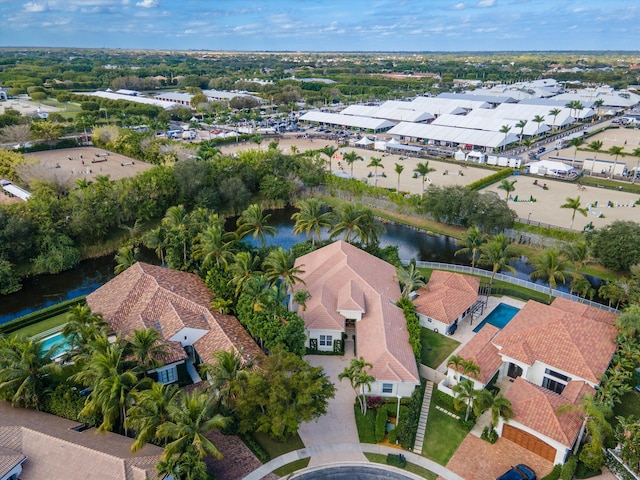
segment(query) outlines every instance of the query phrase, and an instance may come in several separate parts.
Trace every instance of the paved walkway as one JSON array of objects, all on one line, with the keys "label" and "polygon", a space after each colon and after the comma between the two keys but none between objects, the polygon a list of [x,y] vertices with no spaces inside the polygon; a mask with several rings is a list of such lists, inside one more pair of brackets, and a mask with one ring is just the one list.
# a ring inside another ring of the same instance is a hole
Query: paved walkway
[{"label": "paved walkway", "polygon": [[425,388],[423,399],[421,412],[413,450],[421,454],[422,451],[428,416],[432,394],[434,386],[434,382],[427,381]]},{"label": "paved walkway", "polygon": [[[374,453],[385,455],[389,453],[397,454],[400,451],[394,448],[371,444],[333,443],[334,444],[319,445],[294,451],[276,458],[265,464],[244,478],[244,480],[259,480],[274,470],[280,467],[297,460],[309,457],[313,458],[323,456],[334,459],[336,455],[353,452],[354,456],[359,455],[363,456],[363,452]],[[438,475],[438,476],[447,480],[462,480],[464,478],[431,460],[410,452],[405,451],[401,451],[409,462],[431,471]],[[329,461],[328,465],[336,461]]]}]

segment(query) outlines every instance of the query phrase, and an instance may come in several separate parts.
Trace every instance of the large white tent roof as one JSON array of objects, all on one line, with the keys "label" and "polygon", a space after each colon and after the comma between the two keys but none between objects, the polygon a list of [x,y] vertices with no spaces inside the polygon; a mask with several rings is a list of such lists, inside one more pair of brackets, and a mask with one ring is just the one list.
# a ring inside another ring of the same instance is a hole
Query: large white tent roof
[{"label": "large white tent roof", "polygon": [[348,107],[340,113],[344,115],[351,115],[362,116],[385,119],[396,121],[422,122],[434,119],[433,115],[427,112],[417,111],[411,108],[400,108],[385,104],[378,106],[354,105]]},{"label": "large white tent roof", "polygon": [[387,132],[391,135],[418,138],[444,142],[450,142],[460,144],[465,144],[480,146],[488,148],[497,148],[510,143],[517,142],[518,136],[514,133],[510,132],[505,137],[504,133],[478,130],[470,130],[462,128],[445,126],[415,124],[407,122],[402,122]]},{"label": "large white tent roof", "polygon": [[[489,110],[485,116],[483,109],[479,111],[483,114],[472,115],[475,111],[466,116],[452,115],[444,115],[435,120],[431,125],[449,126],[468,129],[499,132],[505,124],[511,128],[512,133],[520,134],[522,129],[516,126],[519,120],[509,119],[505,118],[500,115],[496,115],[494,110]],[[548,131],[549,127],[542,123],[539,125],[529,120],[523,129],[523,135],[530,136],[536,135]]]},{"label": "large white tent roof", "polygon": [[387,120],[350,115],[345,115],[333,113],[315,111],[311,111],[301,116],[299,120],[304,121],[321,123],[377,131],[388,129],[394,125],[394,123]]},{"label": "large white tent roof", "polygon": [[93,96],[115,100],[123,100],[143,104],[157,106],[166,109],[172,109],[176,104],[172,102],[165,101],[139,96],[120,94],[112,92],[102,91],[97,91],[95,92],[75,92],[76,94]]}]

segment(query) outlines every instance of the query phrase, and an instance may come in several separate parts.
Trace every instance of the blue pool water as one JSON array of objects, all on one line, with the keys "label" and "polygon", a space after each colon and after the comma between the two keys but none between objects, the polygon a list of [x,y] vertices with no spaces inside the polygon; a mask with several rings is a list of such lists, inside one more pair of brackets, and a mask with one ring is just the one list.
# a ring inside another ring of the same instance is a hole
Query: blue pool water
[{"label": "blue pool water", "polygon": [[55,346],[57,347],[54,352],[53,357],[56,357],[69,350],[70,346],[67,339],[60,333],[55,334],[55,335],[48,337],[42,341],[43,349],[45,352],[49,349]]},{"label": "blue pool water", "polygon": [[514,316],[518,313],[520,309],[503,303],[500,303],[484,320],[473,329],[473,332],[476,333],[487,323],[501,329],[505,327]]}]

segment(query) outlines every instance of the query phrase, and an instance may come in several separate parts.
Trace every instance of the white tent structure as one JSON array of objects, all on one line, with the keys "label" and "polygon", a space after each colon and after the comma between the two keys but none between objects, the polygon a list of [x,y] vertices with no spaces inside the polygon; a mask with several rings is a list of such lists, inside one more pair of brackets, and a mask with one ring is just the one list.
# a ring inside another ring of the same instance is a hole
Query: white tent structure
[{"label": "white tent structure", "polygon": [[354,143],[359,146],[369,146],[375,143],[374,142],[374,141],[370,139],[366,136],[363,136],[361,139]]},{"label": "white tent structure", "polygon": [[464,152],[460,149],[459,149],[455,152],[454,157],[454,159],[458,161],[462,161],[466,160],[466,156]]},{"label": "white tent structure", "polygon": [[572,167],[561,162],[552,161],[548,160],[540,160],[542,161],[533,162],[529,163],[525,166],[529,168],[529,173],[543,176],[544,175],[566,176],[575,171]]}]

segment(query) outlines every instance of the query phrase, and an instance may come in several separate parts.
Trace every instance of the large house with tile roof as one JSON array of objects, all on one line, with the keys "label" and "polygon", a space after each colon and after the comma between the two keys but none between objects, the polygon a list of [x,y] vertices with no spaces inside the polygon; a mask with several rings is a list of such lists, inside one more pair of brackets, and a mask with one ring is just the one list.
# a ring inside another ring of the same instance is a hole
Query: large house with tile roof
[{"label": "large house with tile roof", "polygon": [[[498,382],[506,378],[513,382],[505,395],[512,403],[515,417],[507,423],[501,422],[497,429],[499,434],[529,449],[555,463],[563,463],[578,441],[582,427],[582,419],[575,411],[559,413],[558,408],[563,405],[578,405],[585,395],[593,394],[609,365],[616,348],[615,339],[617,332],[615,325],[617,314],[557,297],[550,306],[530,300],[502,330],[487,324],[457,353],[461,357],[474,360],[481,368],[480,376],[473,380],[477,388],[482,388],[495,377]],[[463,378],[460,373],[449,367],[445,378],[438,387],[450,393],[450,389]]]},{"label": "large house with tile roof", "polygon": [[113,332],[121,336],[126,336],[139,329],[150,328],[158,330],[168,347],[168,355],[163,359],[163,366],[152,371],[161,383],[172,383],[178,380],[178,369],[182,365],[197,375],[192,367],[193,362],[210,362],[213,353],[219,350],[234,350],[248,362],[261,354],[261,350],[235,317],[221,314],[210,309],[212,293],[197,275],[138,262],[87,296],[87,303],[93,312],[101,313]]},{"label": "large house with tile roof", "polygon": [[80,423],[38,411],[12,407],[8,401],[0,403],[0,479],[14,480],[18,478],[34,480],[62,479],[69,480],[84,480],[88,478],[96,480],[142,480],[158,478],[155,468],[163,453],[163,449],[157,446],[148,444],[135,454],[130,451],[133,440],[110,432],[96,433],[96,428],[82,429]]},{"label": "large house with tile roof", "polygon": [[403,311],[395,305],[401,294],[394,266],[347,243],[340,240],[301,257],[294,264],[304,272],[298,276],[302,279],[293,289],[309,291],[310,296],[305,306],[291,305],[304,321],[307,338],[307,346],[323,351],[333,351],[335,340],[342,340],[343,336],[355,333],[356,353],[374,366],[368,371],[375,379],[369,394],[392,397],[409,396],[420,382],[416,361],[411,347]]},{"label": "large house with tile roof", "polygon": [[428,284],[416,291],[413,300],[421,326],[442,334],[453,334],[462,320],[483,308],[483,304],[478,294],[480,283],[479,278],[452,272],[434,270],[432,273]]}]

